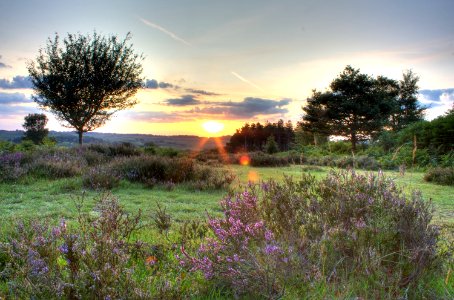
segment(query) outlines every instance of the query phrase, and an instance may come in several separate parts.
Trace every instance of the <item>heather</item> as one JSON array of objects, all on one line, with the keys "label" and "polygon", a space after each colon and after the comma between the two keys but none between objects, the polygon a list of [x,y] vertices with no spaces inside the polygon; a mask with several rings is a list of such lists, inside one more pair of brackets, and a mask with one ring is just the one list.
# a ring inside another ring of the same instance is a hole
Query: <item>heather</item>
[{"label": "heather", "polygon": [[[182,220],[169,201],[150,201],[144,211],[130,208],[129,203],[138,195],[128,198],[126,193],[120,193],[120,198],[112,194],[93,191],[86,195],[67,199],[74,213],[62,218],[29,218],[16,220],[2,241],[0,261],[2,283],[1,290],[4,295],[19,298],[117,299],[128,298],[261,298],[268,299],[319,298],[341,298],[352,297],[393,299],[402,297],[448,299],[452,290],[449,269],[452,264],[452,246],[433,221],[433,204],[417,192],[410,194],[404,192],[382,173],[370,173],[337,171],[316,178],[306,172],[279,180],[270,179],[244,185],[220,197],[220,210],[200,208],[201,216]],[[161,195],[159,200],[182,191],[188,195],[193,192],[200,198],[200,192],[187,190],[178,184],[169,191],[165,185],[151,189],[143,185],[140,189]],[[134,195],[136,190],[132,186],[128,189]],[[139,188],[141,183],[130,182]]]}]

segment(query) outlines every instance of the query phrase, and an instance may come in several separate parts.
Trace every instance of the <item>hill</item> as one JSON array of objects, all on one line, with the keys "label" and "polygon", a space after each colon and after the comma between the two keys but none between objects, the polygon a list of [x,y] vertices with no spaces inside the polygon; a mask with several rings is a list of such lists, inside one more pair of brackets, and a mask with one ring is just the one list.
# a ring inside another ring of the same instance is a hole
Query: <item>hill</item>
[{"label": "hill", "polygon": [[[126,142],[141,146],[151,143],[161,147],[170,147],[183,150],[189,150],[199,148],[201,144],[206,138],[189,135],[184,135],[166,136],[146,134],[125,134],[107,133],[89,132],[84,135],[84,143],[88,144],[93,143],[106,143],[110,144]],[[66,132],[50,131],[48,136],[54,137],[59,145],[74,145],[78,143],[78,135],[74,132]],[[4,140],[16,143],[20,142],[23,135],[24,131],[20,130],[12,131],[0,130],[0,140]],[[202,147],[202,149],[207,149],[216,148],[216,144],[214,138],[209,138]],[[229,141],[230,137],[231,136],[223,136],[219,138],[223,146]]]}]

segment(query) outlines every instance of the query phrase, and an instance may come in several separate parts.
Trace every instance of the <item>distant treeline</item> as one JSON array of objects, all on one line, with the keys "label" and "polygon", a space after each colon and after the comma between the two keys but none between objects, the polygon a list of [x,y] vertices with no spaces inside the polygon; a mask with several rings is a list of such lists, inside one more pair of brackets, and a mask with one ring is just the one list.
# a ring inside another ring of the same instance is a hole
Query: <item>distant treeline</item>
[{"label": "distant treeline", "polygon": [[267,141],[270,136],[273,136],[275,141],[277,144],[280,151],[286,151],[290,149],[295,141],[295,133],[292,122],[290,120],[285,123],[281,118],[278,122],[274,123],[266,122],[264,125],[259,122],[251,124],[247,123],[241,128],[236,130],[236,133],[231,138],[226,147],[227,151],[231,152],[248,151],[263,151]]},{"label": "distant treeline", "polygon": [[[170,147],[182,150],[191,150],[201,146],[201,141],[205,139],[201,137],[187,135],[169,136],[165,136],[146,134],[122,134],[108,133],[88,132],[84,137],[84,142],[88,144],[100,144],[104,143],[109,144],[126,143],[130,143],[137,146],[144,146],[152,144],[162,147]],[[78,142],[78,135],[74,132],[64,132],[50,131],[49,136],[57,141],[58,145],[67,146],[76,145]],[[20,143],[23,139],[24,135],[24,131],[22,130],[9,131],[5,130],[0,130],[0,140],[16,143]],[[212,139],[210,139],[203,144],[203,149],[209,149],[216,148],[216,142]],[[219,138],[223,146],[230,138],[230,136],[224,136]]]}]

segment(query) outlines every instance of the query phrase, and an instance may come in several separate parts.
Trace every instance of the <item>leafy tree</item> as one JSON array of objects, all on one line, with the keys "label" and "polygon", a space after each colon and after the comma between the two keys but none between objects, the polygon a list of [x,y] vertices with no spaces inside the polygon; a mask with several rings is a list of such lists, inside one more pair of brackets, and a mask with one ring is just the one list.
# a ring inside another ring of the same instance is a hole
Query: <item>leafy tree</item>
[{"label": "leafy tree", "polygon": [[403,73],[403,79],[399,81],[398,90],[398,97],[396,100],[394,111],[390,119],[392,128],[394,131],[398,131],[408,126],[409,124],[423,120],[424,112],[426,108],[419,105],[417,99],[418,90],[419,88],[417,84],[419,80],[418,76],[410,70]]},{"label": "leafy tree", "polygon": [[82,144],[84,132],[91,131],[105,124],[115,112],[131,107],[137,103],[132,97],[142,85],[144,81],[140,77],[142,70],[141,62],[143,57],[134,53],[132,46],[127,43],[132,35],[127,35],[124,40],[119,40],[116,36],[102,37],[94,31],[93,35],[70,34],[61,42],[57,33],[53,40],[49,38],[46,48],[41,49],[37,58],[27,65],[35,92],[34,101],[44,108],[49,110],[68,127],[75,128],[79,135],[79,144]]},{"label": "leafy tree", "polygon": [[323,144],[327,143],[328,141],[329,135],[325,134],[320,133],[323,131],[307,131],[305,128],[304,124],[302,122],[298,122],[294,132],[295,136],[295,143],[300,146],[313,145],[317,146]]},{"label": "leafy tree", "polygon": [[307,105],[303,107],[304,115],[302,122],[300,122],[301,132],[305,132],[303,135],[307,138],[307,134],[310,134],[313,140],[313,143],[316,147],[319,143],[318,136],[325,136],[329,135],[329,128],[326,122],[327,117],[326,114],[326,108],[319,99],[322,97],[322,93],[313,89],[313,94],[311,98],[307,99]]},{"label": "leafy tree", "polygon": [[267,139],[265,146],[265,149],[268,154],[273,154],[278,152],[278,146],[273,135],[270,135]]},{"label": "leafy tree", "polygon": [[347,137],[350,141],[352,145],[352,151],[356,151],[356,145],[359,141],[368,139],[372,136],[377,134],[387,124],[394,105],[394,85],[393,81],[384,77],[379,77],[375,79],[365,74],[361,74],[359,69],[355,69],[348,65],[341,74],[330,83],[330,90],[323,93],[314,91],[312,97],[308,100],[308,104],[304,109],[303,122],[304,126],[308,131],[316,132],[321,128],[329,134]]},{"label": "leafy tree", "polygon": [[35,144],[43,144],[44,139],[47,137],[49,131],[45,127],[48,121],[46,114],[30,114],[25,117],[23,126],[25,130],[24,137],[23,139],[32,141]]}]

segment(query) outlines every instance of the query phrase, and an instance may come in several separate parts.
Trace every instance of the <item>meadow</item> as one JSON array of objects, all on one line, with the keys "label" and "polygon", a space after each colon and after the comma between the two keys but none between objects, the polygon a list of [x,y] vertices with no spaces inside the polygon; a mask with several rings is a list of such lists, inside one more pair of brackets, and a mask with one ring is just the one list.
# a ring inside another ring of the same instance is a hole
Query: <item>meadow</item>
[{"label": "meadow", "polygon": [[[134,160],[138,153],[124,158],[115,155],[107,159],[93,154],[104,149],[93,148],[79,155],[87,160],[81,167],[75,160],[63,168],[74,169],[72,174],[38,164],[18,179],[0,183],[0,225],[2,252],[0,256],[0,296],[24,298],[182,298],[211,299],[248,298],[285,299],[370,298],[393,299],[397,298],[448,299],[453,295],[452,254],[454,219],[454,187],[425,182],[424,173],[408,170],[403,174],[396,171],[384,171],[384,177],[395,183],[397,188],[380,179],[379,171],[354,170],[353,174],[337,168],[303,165],[292,165],[277,167],[257,167],[235,164],[228,165],[199,163],[183,158],[152,158],[144,164],[159,168],[157,161],[172,165],[160,173],[151,174],[137,166]],[[117,172],[114,185],[107,189],[92,188],[86,183],[100,174],[102,184],[106,173],[97,165],[107,165],[109,172]],[[344,198],[349,216],[331,216],[321,223],[331,209],[335,215],[339,208],[323,198]],[[293,198],[309,199],[316,196],[320,198],[319,208],[313,208],[314,203],[294,205]],[[386,206],[365,203],[363,207],[357,207],[357,200],[365,195]],[[105,263],[110,269],[96,268],[95,263],[103,253],[107,256]],[[318,232],[324,221],[330,223],[337,231]],[[423,244],[418,250],[402,247],[398,243]],[[56,150],[52,159],[55,166],[63,163],[54,156],[69,157]],[[314,227],[302,224],[294,225],[299,217],[313,223]],[[234,215],[245,227],[237,227],[230,220]],[[276,197],[286,205],[284,211],[273,202]],[[327,179],[332,172],[339,174],[334,182]],[[422,197],[411,197],[414,190],[421,190]],[[135,223],[133,216],[140,211],[142,216]],[[40,259],[30,257],[30,253],[39,253]],[[47,266],[36,269],[36,261]],[[391,232],[395,226],[405,226],[395,232]],[[404,235],[403,240],[395,240],[400,233]],[[352,222],[355,228],[342,227]],[[434,212],[426,204],[432,201]],[[418,256],[418,261],[414,262],[410,255]],[[350,195],[343,195],[350,190],[357,191]],[[151,175],[161,179],[149,181]],[[410,225],[401,223],[407,217]],[[404,253],[395,257],[393,251]],[[14,255],[19,263],[7,256]],[[186,177],[176,176],[185,171]],[[110,258],[112,251],[119,256]],[[92,279],[94,273],[101,279]],[[84,228],[92,223],[93,229]],[[40,161],[40,154],[33,159]]]}]

